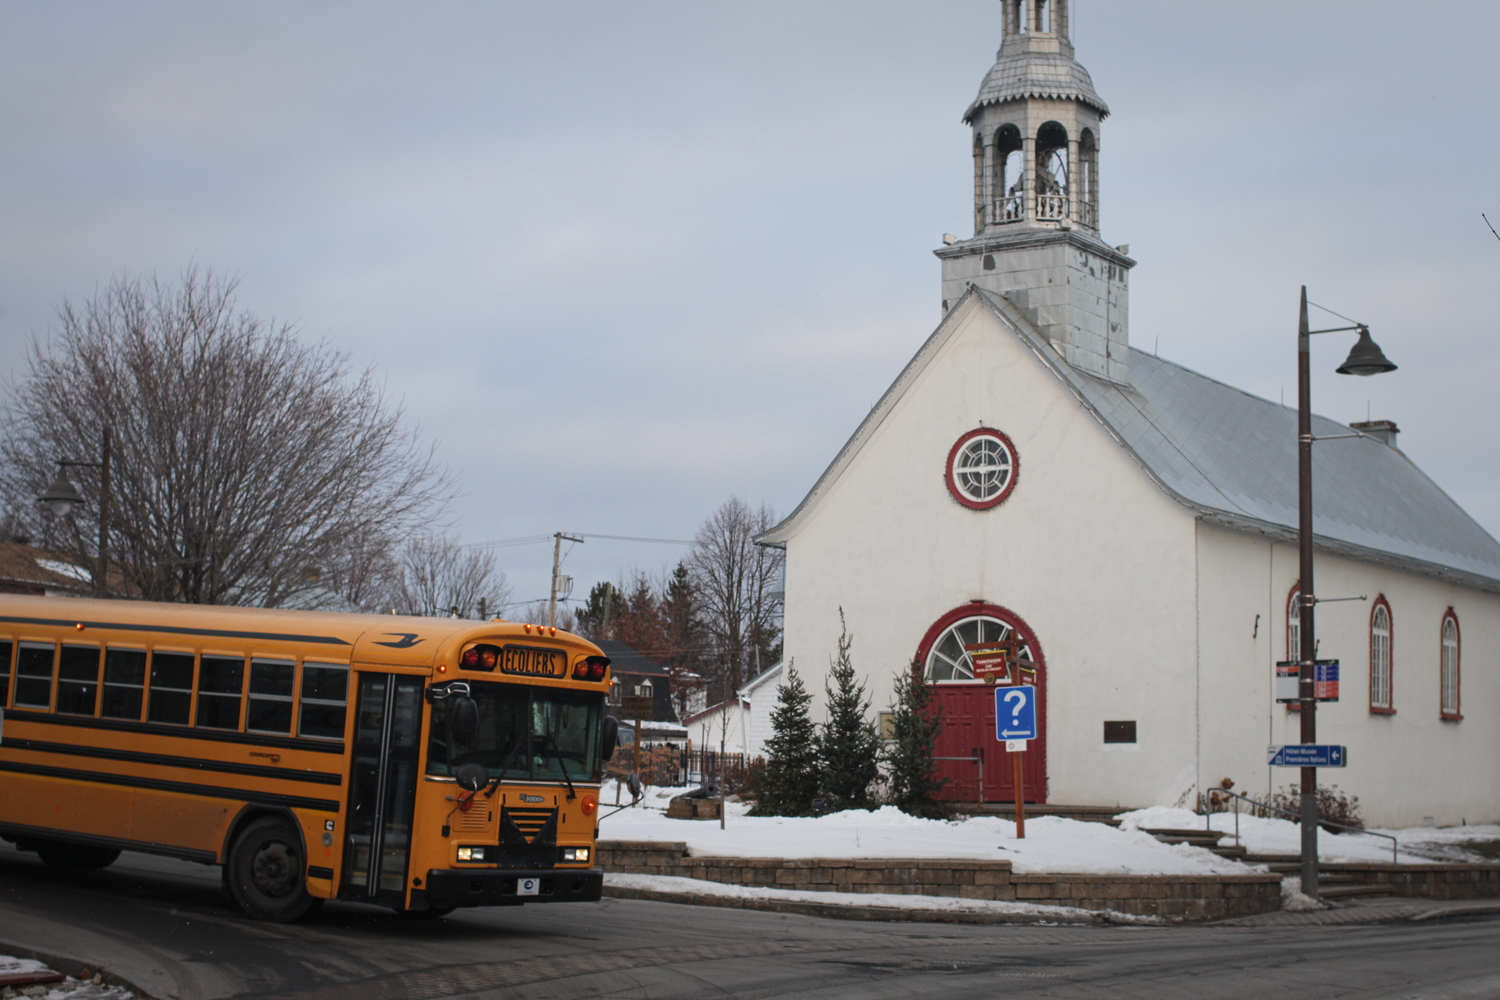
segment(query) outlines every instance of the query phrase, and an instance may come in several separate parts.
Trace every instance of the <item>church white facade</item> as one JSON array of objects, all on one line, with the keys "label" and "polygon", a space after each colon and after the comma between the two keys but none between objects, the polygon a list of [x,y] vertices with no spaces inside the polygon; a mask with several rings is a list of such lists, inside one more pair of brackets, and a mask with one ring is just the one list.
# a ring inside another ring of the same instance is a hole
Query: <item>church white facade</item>
[{"label": "church white facade", "polygon": [[[952,799],[1009,800],[1012,766],[994,735],[992,687],[974,677],[973,654],[1003,647],[1014,670],[1031,667],[1040,692],[1042,735],[1025,757],[1028,801],[1129,807],[1186,802],[1226,778],[1253,795],[1294,783],[1297,771],[1266,766],[1267,745],[1298,742],[1299,714],[1274,699],[1275,664],[1296,658],[1296,412],[1128,347],[1128,252],[1099,238],[1100,125],[1109,112],[1068,43],[1066,0],[1004,0],[1004,40],[997,60],[964,118],[974,131],[975,235],[941,248],[945,317],[796,509],[757,541],[786,549],[785,652],[819,700],[843,609],[854,640],[853,656],[879,709],[888,705],[895,673],[915,663],[938,694],[945,713],[944,756],[985,755],[984,783],[974,763],[945,762]],[[1340,700],[1318,706],[1319,742],[1347,745],[1348,766],[1320,771],[1320,781],[1360,797],[1367,821],[1382,825],[1497,821],[1500,806],[1500,546],[1398,450],[1394,426],[1376,421],[1357,436],[1317,443],[1314,464],[1318,659],[1340,661]],[[770,715],[775,684],[762,684],[747,700],[751,719]],[[1317,436],[1354,433],[1336,422],[1314,418]]]}]

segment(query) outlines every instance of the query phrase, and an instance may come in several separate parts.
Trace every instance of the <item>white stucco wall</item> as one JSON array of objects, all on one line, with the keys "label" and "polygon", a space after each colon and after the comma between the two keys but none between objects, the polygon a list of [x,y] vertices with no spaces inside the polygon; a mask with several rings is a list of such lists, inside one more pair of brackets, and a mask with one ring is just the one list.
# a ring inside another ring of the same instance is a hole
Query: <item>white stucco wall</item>
[{"label": "white stucco wall", "polygon": [[[1173,800],[1196,780],[1196,690],[1173,680],[1194,677],[1196,644],[1193,566],[1194,519],[1157,489],[1137,465],[1015,335],[973,299],[947,317],[953,331],[834,483],[826,487],[787,539],[785,650],[815,696],[814,718],[821,717],[823,682],[838,635],[840,605],[853,635],[853,661],[867,680],[876,711],[889,705],[894,675],[909,663],[927,627],[949,610],[976,599],[1004,606],[1026,620],[1037,636],[1047,661],[1049,801],[1141,805]],[[996,509],[974,512],[951,499],[944,478],[947,453],[958,436],[982,424],[1006,432],[1019,452],[1019,479],[1012,495]],[[1133,747],[1104,746],[1101,724],[1114,719],[1137,719],[1141,740]]]},{"label": "white stucco wall", "polygon": [[[1320,658],[1341,660],[1341,701],[1318,706],[1317,741],[1348,746],[1349,766],[1320,772],[1320,782],[1358,796],[1368,823],[1391,826],[1415,825],[1430,815],[1438,825],[1500,820],[1500,731],[1493,723],[1500,699],[1494,655],[1500,635],[1500,597],[1398,570],[1320,552],[1315,556],[1315,593],[1322,598],[1368,595],[1369,600],[1321,604],[1315,616]],[[1255,795],[1297,782],[1297,769],[1264,767],[1265,745],[1300,742],[1300,716],[1273,702],[1271,678],[1275,661],[1297,658],[1286,649],[1286,599],[1298,577],[1297,548],[1204,525],[1199,536],[1202,650],[1203,777],[1209,786],[1228,776]],[[1369,625],[1374,600],[1383,594],[1392,609],[1393,716],[1369,711]],[[1462,721],[1441,720],[1439,663],[1441,619],[1451,607],[1460,623]],[[1257,638],[1255,615],[1262,616]]]}]

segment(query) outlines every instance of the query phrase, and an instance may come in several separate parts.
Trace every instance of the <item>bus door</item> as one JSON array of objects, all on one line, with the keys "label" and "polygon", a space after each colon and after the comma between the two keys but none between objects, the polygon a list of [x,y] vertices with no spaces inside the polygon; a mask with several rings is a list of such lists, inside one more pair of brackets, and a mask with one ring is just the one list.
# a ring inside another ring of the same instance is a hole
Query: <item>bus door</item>
[{"label": "bus door", "polygon": [[354,750],[346,822],[341,899],[382,903],[398,907],[404,907],[418,767],[419,740],[423,705],[421,677],[363,672],[358,675],[358,702]]}]

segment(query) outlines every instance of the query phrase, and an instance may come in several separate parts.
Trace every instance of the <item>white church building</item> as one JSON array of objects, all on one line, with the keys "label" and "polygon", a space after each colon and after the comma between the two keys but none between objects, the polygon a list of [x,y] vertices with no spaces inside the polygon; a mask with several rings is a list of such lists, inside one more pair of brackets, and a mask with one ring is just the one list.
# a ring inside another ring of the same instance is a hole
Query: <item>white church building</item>
[{"label": "white church building", "polygon": [[[1297,413],[1129,346],[1127,250],[1100,239],[1100,127],[1109,110],[1072,54],[1066,0],[1003,0],[1004,36],[999,55],[963,120],[973,129],[975,234],[936,251],[941,263],[944,318],[789,517],[756,540],[785,550],[785,652],[816,697],[816,718],[843,608],[854,641],[853,654],[877,709],[888,706],[896,672],[916,664],[937,694],[945,719],[940,756],[964,757],[981,748],[987,764],[944,762],[949,799],[1007,801],[1013,795],[1011,762],[994,734],[994,688],[975,678],[970,648],[1002,645],[1012,658],[1034,662],[1042,733],[1024,758],[1028,802],[1129,807],[1188,802],[1230,777],[1239,789],[1257,795],[1297,780],[1297,771],[1267,767],[1267,745],[1299,742],[1299,713],[1276,701],[1275,664],[1297,658]],[[1348,746],[1348,766],[1319,777],[1359,797],[1368,821],[1379,825],[1500,821],[1500,545],[1397,448],[1395,425],[1314,445],[1318,657],[1342,667],[1339,700],[1320,704],[1318,741]],[[728,729],[761,754],[779,669],[758,680]],[[1313,419],[1316,436],[1353,435],[1334,420]]]}]

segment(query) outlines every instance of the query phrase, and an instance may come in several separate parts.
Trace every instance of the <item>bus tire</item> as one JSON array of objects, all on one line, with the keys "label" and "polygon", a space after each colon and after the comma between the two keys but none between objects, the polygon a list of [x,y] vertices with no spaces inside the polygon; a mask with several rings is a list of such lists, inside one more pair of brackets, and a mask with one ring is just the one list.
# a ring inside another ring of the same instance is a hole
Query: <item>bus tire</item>
[{"label": "bus tire", "polygon": [[52,869],[76,871],[90,871],[102,869],[113,863],[120,856],[120,849],[44,840],[35,842],[34,848],[44,865]]},{"label": "bus tire", "polygon": [[281,923],[293,922],[311,913],[322,901],[307,893],[305,878],[305,858],[299,833],[287,820],[273,816],[265,816],[247,824],[234,841],[225,868],[227,882],[235,902],[249,915],[256,919]]}]

